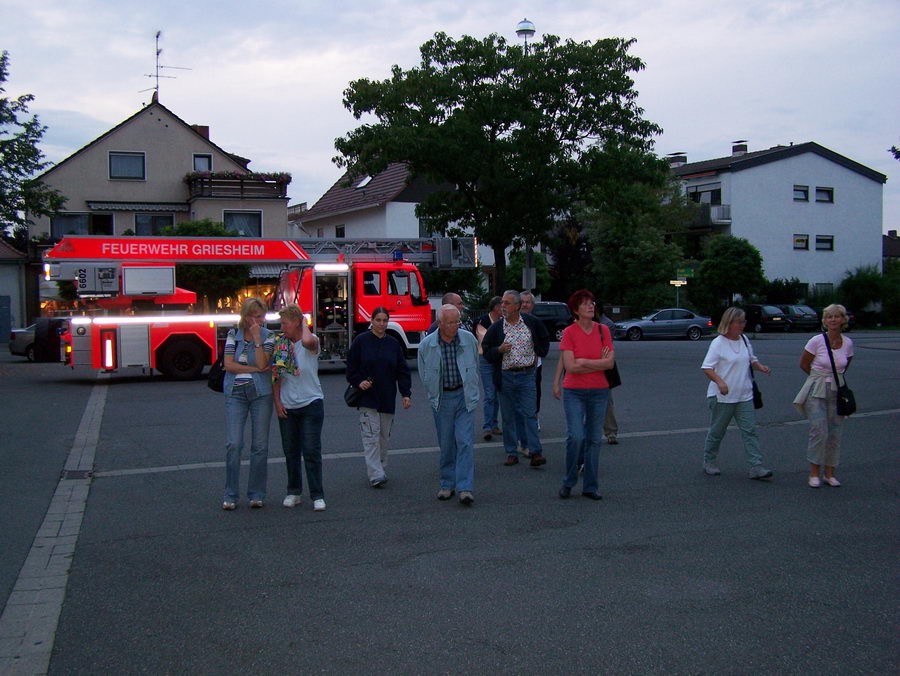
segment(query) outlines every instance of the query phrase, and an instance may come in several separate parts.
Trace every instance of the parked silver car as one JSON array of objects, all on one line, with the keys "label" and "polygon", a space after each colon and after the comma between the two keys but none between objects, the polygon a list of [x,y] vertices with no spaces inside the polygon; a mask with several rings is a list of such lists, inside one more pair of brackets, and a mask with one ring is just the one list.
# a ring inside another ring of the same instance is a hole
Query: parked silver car
[{"label": "parked silver car", "polygon": [[658,337],[685,337],[691,340],[698,340],[704,335],[711,333],[713,329],[712,320],[708,317],[701,316],[689,310],[678,308],[670,308],[656,311],[640,319],[630,320],[616,323],[612,334],[615,339],[626,339],[634,341],[638,341],[645,337],[649,338]]},{"label": "parked silver car", "polygon": [[29,361],[34,361],[34,347],[36,323],[22,329],[13,329],[10,334],[9,343],[9,350],[12,355],[26,356]]}]

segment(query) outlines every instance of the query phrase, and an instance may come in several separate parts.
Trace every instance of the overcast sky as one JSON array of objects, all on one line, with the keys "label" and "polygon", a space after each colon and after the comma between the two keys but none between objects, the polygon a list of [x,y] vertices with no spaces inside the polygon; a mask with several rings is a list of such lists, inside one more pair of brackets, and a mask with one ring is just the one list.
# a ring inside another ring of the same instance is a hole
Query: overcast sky
[{"label": "overcast sky", "polygon": [[252,159],[251,170],[291,172],[290,201],[314,203],[341,174],[332,161],[334,140],[356,125],[340,102],[347,82],[360,77],[386,78],[393,63],[405,68],[418,64],[418,47],[436,32],[483,37],[495,31],[516,42],[515,27],[524,16],[535,23],[538,32],[582,41],[614,36],[638,39],[631,51],[645,61],[647,68],[636,79],[645,116],[664,128],[655,145],[659,155],[684,150],[690,162],[729,155],[733,140],[747,139],[750,150],[811,140],[889,176],[884,195],[884,230],[900,228],[900,165],[886,150],[900,141],[900,2],[896,0],[643,0],[538,0],[459,3],[430,0],[270,0],[266,2],[204,1],[0,0],[0,48],[10,51],[11,63],[7,94],[33,93],[32,109],[49,128],[42,148],[50,160],[59,161],[134,113],[149,100],[154,59],[154,33],[162,29],[162,64],[192,69],[161,71],[178,79],[161,79],[160,101],[188,123],[210,125],[212,140],[224,149]]}]

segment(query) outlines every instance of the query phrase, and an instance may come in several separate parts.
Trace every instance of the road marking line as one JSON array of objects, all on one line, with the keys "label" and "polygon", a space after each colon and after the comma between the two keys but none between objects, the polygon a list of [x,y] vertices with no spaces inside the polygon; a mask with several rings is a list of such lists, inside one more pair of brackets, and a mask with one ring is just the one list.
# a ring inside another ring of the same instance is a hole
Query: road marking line
[{"label": "road marking line", "polygon": [[[105,478],[208,469],[220,469],[225,467],[225,461],[215,461],[153,467],[102,471],[94,474],[95,478]],[[616,435],[620,439],[666,436],[681,434],[705,433],[709,427],[696,427],[671,430],[657,430],[627,433]],[[440,452],[438,446],[429,446],[388,450],[388,455],[409,455]],[[343,459],[364,457],[361,451],[324,453],[322,459]],[[854,414],[853,419],[889,415],[900,413],[900,408]],[[796,420],[759,425],[764,428],[803,425],[807,425],[807,419]],[[502,442],[476,443],[474,448],[499,448],[503,446]],[[543,444],[565,443],[566,437],[541,439]],[[269,465],[284,464],[284,457],[267,459]],[[249,466],[249,460],[245,460],[240,463],[244,466]],[[734,423],[729,428],[735,429]]]},{"label": "road marking line", "polygon": [[97,374],[100,381],[94,385],[78,428],[59,483],[0,618],[0,674],[47,674],[57,627],[65,595],[68,576],[90,488],[91,478],[66,478],[65,472],[89,471],[93,465],[108,388],[108,374]]}]

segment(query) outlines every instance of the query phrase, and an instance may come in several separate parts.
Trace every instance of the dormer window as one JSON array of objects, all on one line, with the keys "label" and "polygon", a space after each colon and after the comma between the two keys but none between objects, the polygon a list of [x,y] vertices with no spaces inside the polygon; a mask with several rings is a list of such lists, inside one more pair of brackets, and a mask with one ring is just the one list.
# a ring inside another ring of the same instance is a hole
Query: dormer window
[{"label": "dormer window", "polygon": [[359,182],[354,188],[359,189],[365,187],[372,180],[371,176],[367,175],[361,180]]}]

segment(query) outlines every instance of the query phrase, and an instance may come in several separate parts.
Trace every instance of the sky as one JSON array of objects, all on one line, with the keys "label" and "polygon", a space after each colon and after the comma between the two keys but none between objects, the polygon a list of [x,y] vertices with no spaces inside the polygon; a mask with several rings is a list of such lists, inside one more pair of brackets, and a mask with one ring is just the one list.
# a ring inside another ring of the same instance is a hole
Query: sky
[{"label": "sky", "polygon": [[177,79],[160,79],[160,102],[188,123],[210,125],[211,140],[225,150],[252,159],[251,170],[291,172],[290,204],[306,201],[310,207],[342,174],[333,161],[335,140],[359,124],[342,105],[342,93],[352,79],[387,79],[394,64],[408,69],[419,64],[419,46],[440,30],[453,37],[499,34],[516,43],[515,27],[525,17],[535,24],[537,32],[582,41],[613,37],[636,38],[632,51],[647,67],[634,78],[645,117],[665,129],[654,144],[658,155],[685,151],[689,162],[730,155],[732,140],[747,140],[750,151],[811,140],[888,176],[884,191],[884,231],[900,228],[900,164],[886,150],[900,143],[900,3],[896,0],[642,0],[539,0],[451,3],[444,0],[343,0],[339,3],[314,0],[218,1],[0,0],[0,49],[11,53],[6,95],[34,94],[30,108],[48,128],[41,148],[50,161],[60,161],[149,103],[155,62],[155,33],[161,30],[161,64],[191,69],[160,71]]}]

